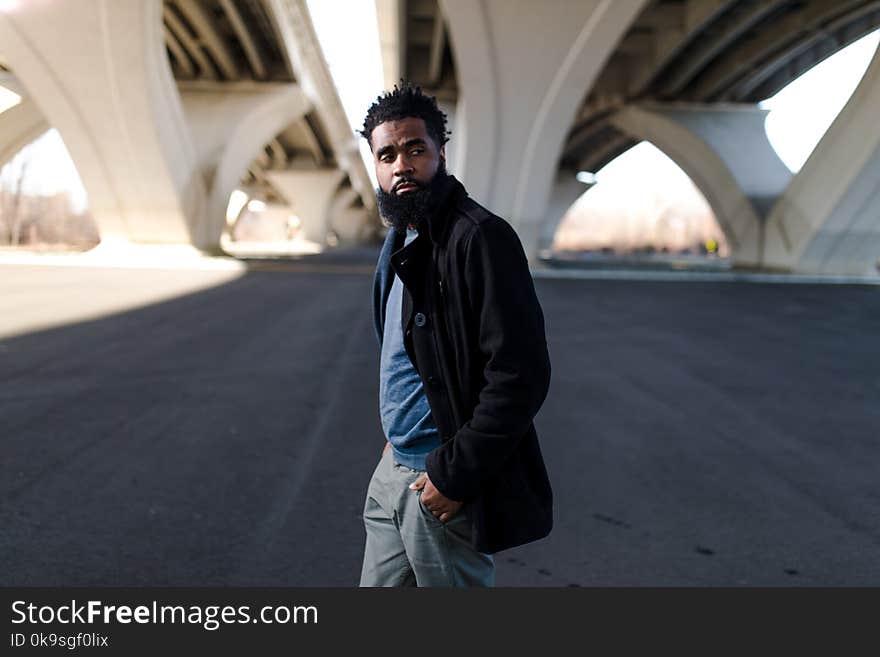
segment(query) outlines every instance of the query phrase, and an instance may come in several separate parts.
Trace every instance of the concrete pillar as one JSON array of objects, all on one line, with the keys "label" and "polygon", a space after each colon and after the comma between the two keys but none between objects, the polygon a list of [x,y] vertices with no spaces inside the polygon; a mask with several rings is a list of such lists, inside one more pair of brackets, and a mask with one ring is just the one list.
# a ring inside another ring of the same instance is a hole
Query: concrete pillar
[{"label": "concrete pillar", "polygon": [[268,171],[268,177],[270,181],[284,197],[293,209],[295,214],[299,217],[305,239],[323,245],[326,240],[327,231],[329,227],[329,212],[334,195],[345,173],[338,169]]},{"label": "concrete pillar", "polygon": [[355,217],[352,206],[359,193],[351,187],[347,187],[337,190],[331,202],[328,212],[328,228],[336,234],[340,242],[356,241],[361,227],[351,221]]},{"label": "concrete pillar", "polygon": [[235,226],[233,237],[242,242],[284,242],[288,240],[289,218],[293,210],[285,204],[271,203],[266,203],[262,210],[258,212],[252,212],[245,207],[240,214]]},{"label": "concrete pillar", "polygon": [[357,191],[352,188],[345,188],[338,191],[332,201],[329,213],[329,227],[336,235],[341,244],[353,244],[362,243],[373,238],[380,225],[380,221],[374,208],[368,208],[355,202],[359,195]]},{"label": "concrete pillar", "polygon": [[586,192],[589,186],[577,180],[577,172],[569,169],[559,169],[557,173],[550,195],[544,220],[541,224],[538,240],[538,251],[551,248],[556,231],[562,219],[572,205],[582,194]]},{"label": "concrete pillar", "polygon": [[612,116],[612,123],[621,130],[637,138],[648,140],[662,150],[688,174],[707,199],[730,245],[732,262],[743,266],[761,266],[763,262],[765,218],[792,178],[791,173],[778,157],[767,138],[764,125],[767,112],[753,106],[651,105],[629,106]]},{"label": "concrete pillar", "polygon": [[0,168],[16,155],[19,151],[51,128],[34,102],[27,97],[23,97],[20,103],[0,113]]},{"label": "concrete pillar", "polygon": [[200,227],[198,242],[209,248],[218,248],[225,225],[225,213],[231,192],[235,189],[248,167],[266,144],[292,123],[302,118],[311,109],[311,103],[296,84],[277,85],[224,85],[211,88],[185,87],[182,92],[183,106],[192,136],[197,158],[209,196],[206,216]]},{"label": "concrete pillar", "polygon": [[627,28],[645,5],[646,0],[583,0],[579,2],[534,2],[530,0],[440,0],[454,53],[460,93],[456,116],[456,134],[447,148],[454,149],[453,162],[472,196],[514,225],[531,257],[538,247],[538,237],[566,135],[584,97]]},{"label": "concrete pillar", "polygon": [[30,2],[4,3],[0,9],[0,37],[4,57],[49,124],[58,129],[70,153],[89,196],[90,208],[103,240],[114,239],[147,243],[196,243],[207,208],[207,194],[168,61],[159,0],[84,0],[77,2]]},{"label": "concrete pillar", "polygon": [[457,131],[456,110],[457,112],[456,104],[445,101],[438,101],[438,106],[442,112],[446,113],[447,123],[447,129],[451,134],[449,145],[446,150],[446,167],[448,172],[460,179],[461,178],[456,167],[458,163],[457,150],[453,147],[457,143],[455,139]]},{"label": "concrete pillar", "polygon": [[328,140],[339,168],[346,172],[353,186],[360,193],[364,206],[374,209],[376,202],[371,182],[359,153],[358,140],[355,136],[347,119],[310,18],[306,0],[265,0],[264,4],[274,17],[274,25],[299,82],[315,106],[315,110],[325,127]]},{"label": "concrete pillar", "polygon": [[359,244],[365,242],[375,228],[375,224],[371,220],[372,215],[370,210],[362,206],[353,206],[345,209],[338,218],[334,228],[334,232],[338,237],[340,244]]},{"label": "concrete pillar", "polygon": [[770,215],[767,227],[766,265],[802,272],[849,275],[875,273],[880,251],[880,133],[876,119],[880,114],[880,51],[877,52],[853,95],[823,137]]}]

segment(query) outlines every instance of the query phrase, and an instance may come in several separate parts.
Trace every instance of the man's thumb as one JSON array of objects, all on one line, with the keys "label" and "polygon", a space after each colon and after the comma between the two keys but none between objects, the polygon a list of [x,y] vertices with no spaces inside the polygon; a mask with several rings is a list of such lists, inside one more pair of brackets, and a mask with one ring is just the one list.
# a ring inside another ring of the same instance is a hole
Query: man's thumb
[{"label": "man's thumb", "polygon": [[408,487],[412,490],[418,490],[423,488],[425,484],[426,479],[427,479],[426,475],[422,475]]}]

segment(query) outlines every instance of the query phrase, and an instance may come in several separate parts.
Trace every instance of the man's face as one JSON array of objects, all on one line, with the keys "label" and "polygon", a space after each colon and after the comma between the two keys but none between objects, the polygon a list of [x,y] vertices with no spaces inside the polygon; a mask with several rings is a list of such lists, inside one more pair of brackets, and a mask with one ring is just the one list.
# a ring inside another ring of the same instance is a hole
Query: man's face
[{"label": "man's face", "polygon": [[423,119],[410,117],[381,123],[373,129],[371,136],[372,147],[378,183],[383,191],[398,197],[403,197],[424,187],[433,178],[445,156],[445,147],[438,147],[428,133]]}]

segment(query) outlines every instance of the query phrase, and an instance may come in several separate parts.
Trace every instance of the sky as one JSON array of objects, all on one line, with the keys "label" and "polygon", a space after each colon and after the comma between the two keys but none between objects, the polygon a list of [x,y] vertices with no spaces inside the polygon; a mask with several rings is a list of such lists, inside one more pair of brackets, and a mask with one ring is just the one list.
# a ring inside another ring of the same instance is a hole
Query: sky
[{"label": "sky", "polygon": [[862,77],[880,41],[880,29],[867,35],[809,70],[793,83],[788,85],[775,95],[760,104],[762,108],[771,110],[766,123],[768,138],[779,156],[792,172],[798,172],[829,126],[851,96]]},{"label": "sky", "polygon": [[20,99],[18,95],[11,91],[1,86],[0,87],[0,112],[4,111],[8,108],[18,103]]},{"label": "sky", "polygon": [[[879,30],[853,44],[807,72],[761,106],[771,110],[766,123],[769,138],[780,157],[792,171],[798,171],[823,134],[850,96],[864,73],[880,38]],[[313,23],[352,130],[360,129],[366,110],[383,88],[383,82],[375,3],[362,0],[307,0]],[[87,198],[58,132],[52,130],[28,147],[31,162],[26,183],[27,192],[49,194],[64,190],[70,191],[74,207],[85,207]],[[598,183],[590,192],[618,180],[631,180],[646,176],[677,186],[689,182],[686,175],[659,150],[643,142],[597,172]],[[360,140],[361,152],[374,185],[375,175],[369,148],[364,140]],[[0,178],[7,180],[21,162],[20,157],[8,163],[0,173]],[[0,87],[0,110],[16,96]]]}]

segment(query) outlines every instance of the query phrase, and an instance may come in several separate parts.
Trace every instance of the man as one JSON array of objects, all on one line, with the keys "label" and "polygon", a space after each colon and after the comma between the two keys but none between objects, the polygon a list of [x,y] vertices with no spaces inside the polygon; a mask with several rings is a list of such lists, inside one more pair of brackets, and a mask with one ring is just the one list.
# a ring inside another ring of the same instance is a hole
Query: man
[{"label": "man", "polygon": [[374,283],[374,323],[380,347],[380,413],[387,444],[369,485],[364,515],[367,536],[360,586],[494,586],[494,553],[547,536],[552,526],[552,492],[532,421],[548,393],[550,370],[542,315],[521,243],[510,225],[469,198],[463,186],[445,170],[446,119],[434,98],[403,82],[370,106],[361,133],[371,146],[379,185],[377,192],[379,211],[390,226],[378,263]]}]

